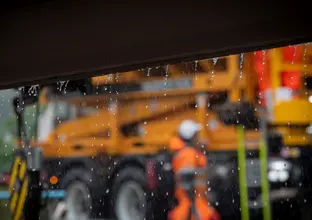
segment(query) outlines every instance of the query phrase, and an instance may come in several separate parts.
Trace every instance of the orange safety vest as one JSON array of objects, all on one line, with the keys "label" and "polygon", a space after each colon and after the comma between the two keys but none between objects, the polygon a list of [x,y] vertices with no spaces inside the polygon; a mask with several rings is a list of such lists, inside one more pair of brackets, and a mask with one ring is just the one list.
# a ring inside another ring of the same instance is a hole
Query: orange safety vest
[{"label": "orange safety vest", "polygon": [[[172,166],[174,173],[178,173],[181,169],[186,168],[203,168],[207,167],[207,160],[205,155],[195,149],[191,147],[185,147],[179,151],[173,158],[172,162]],[[180,196],[182,199],[187,198],[187,196],[183,190],[177,187],[176,194],[177,199],[179,200]],[[205,197],[205,195],[200,195],[201,193],[205,193],[205,189],[199,189],[197,193],[199,195],[197,196],[201,196]]]},{"label": "orange safety vest", "polygon": [[174,152],[175,152],[183,148],[184,146],[184,142],[178,137],[173,137],[175,138],[171,139],[169,146],[171,151]]},{"label": "orange safety vest", "polygon": [[[176,139],[171,143],[175,143],[171,146],[179,148],[179,149],[174,156],[172,160],[172,167],[175,174],[184,168],[203,168],[207,167],[207,160],[205,155],[199,151],[191,147],[184,147],[180,148],[182,146],[177,144],[181,142]],[[195,190],[196,192],[195,198],[196,208],[198,212],[202,219],[200,220],[215,220],[220,219],[219,215],[214,208],[209,206],[207,198],[207,193],[208,187],[197,186]],[[175,192],[175,196],[179,203],[177,207],[172,210],[169,214],[168,219],[173,220],[182,220],[187,218],[190,210],[191,202],[188,197],[188,196],[182,187],[176,186]]]}]

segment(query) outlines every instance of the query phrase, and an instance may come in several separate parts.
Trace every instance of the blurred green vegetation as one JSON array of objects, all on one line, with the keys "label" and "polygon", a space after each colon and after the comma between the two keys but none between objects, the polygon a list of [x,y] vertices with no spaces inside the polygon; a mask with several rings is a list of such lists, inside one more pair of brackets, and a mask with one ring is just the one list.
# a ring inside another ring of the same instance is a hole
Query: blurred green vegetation
[{"label": "blurred green vegetation", "polygon": [[[5,90],[0,92],[0,172],[9,172],[10,170],[14,155],[14,150],[16,142],[17,132],[17,122],[16,117],[14,113],[11,100],[16,94],[14,90]],[[36,110],[35,106],[31,106],[25,109],[25,130],[28,135],[33,135],[35,128],[34,124],[35,122],[35,116]],[[1,215],[0,219],[6,220],[10,220],[11,216],[9,210],[7,206],[9,202],[6,200],[0,200],[0,211]],[[6,190],[3,186],[0,190]]]},{"label": "blurred green vegetation", "polygon": [[[3,131],[0,138],[0,172],[7,171],[10,169],[10,165],[14,156],[14,148],[16,143],[17,133],[17,121],[15,115],[9,118],[5,121],[4,121],[3,125],[0,125],[4,127]],[[26,108],[24,118],[25,116],[25,128],[27,136],[33,136],[35,132],[35,118],[36,110],[35,106],[31,106],[33,107]]]},{"label": "blurred green vegetation", "polygon": [[[12,99],[17,93],[13,90],[4,90],[0,92],[0,173],[5,171],[9,171],[11,166],[12,161],[14,156],[14,150],[16,142],[17,132],[17,122],[12,105]],[[28,137],[34,136],[35,132],[36,109],[36,105],[31,105],[33,106],[28,106],[25,110],[24,116],[25,120],[25,130]],[[40,107],[40,112],[44,111],[44,106]]]}]

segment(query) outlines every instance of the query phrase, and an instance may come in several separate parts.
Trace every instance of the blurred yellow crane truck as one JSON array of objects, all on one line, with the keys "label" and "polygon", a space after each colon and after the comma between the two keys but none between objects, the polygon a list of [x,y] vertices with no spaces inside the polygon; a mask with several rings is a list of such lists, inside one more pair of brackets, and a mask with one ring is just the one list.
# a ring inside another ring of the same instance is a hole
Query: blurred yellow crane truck
[{"label": "blurred yellow crane truck", "polygon": [[[211,204],[217,208],[223,217],[239,216],[239,184],[237,171],[238,125],[244,126],[245,132],[244,143],[247,150],[247,179],[249,202],[249,207],[257,213],[261,206],[260,174],[258,154],[260,136],[258,111],[255,102],[256,88],[252,66],[252,54],[244,54],[161,67],[156,67],[116,74],[110,74],[83,80],[75,80],[45,87],[41,93],[40,105],[45,106],[38,119],[38,144],[43,150],[47,176],[57,176],[60,182],[50,187],[66,189],[68,211],[77,216],[83,214],[95,217],[116,217],[120,220],[153,219],[164,219],[169,209],[174,206],[173,193],[174,183],[170,163],[171,154],[169,148],[170,139],[175,136],[178,125],[185,119],[190,119],[202,124],[204,128],[200,133],[200,138],[209,162],[209,199]],[[301,175],[294,171],[297,167],[293,166],[288,171],[289,177],[280,180],[273,190],[278,191],[280,185],[289,186],[299,183]],[[282,136],[271,131],[267,138],[269,149],[276,149],[282,146]],[[282,196],[275,199],[284,199]],[[269,164],[269,169],[273,169]]]}]

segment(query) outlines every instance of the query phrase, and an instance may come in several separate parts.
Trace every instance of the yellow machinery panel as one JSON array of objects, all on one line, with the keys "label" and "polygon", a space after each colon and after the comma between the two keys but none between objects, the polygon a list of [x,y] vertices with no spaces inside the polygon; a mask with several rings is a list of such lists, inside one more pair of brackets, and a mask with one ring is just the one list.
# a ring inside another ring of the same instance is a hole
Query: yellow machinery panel
[{"label": "yellow machinery panel", "polygon": [[305,147],[310,145],[312,140],[310,136],[306,131],[306,127],[302,126],[303,127],[291,127],[286,126],[282,127],[277,127],[276,130],[283,134],[283,140],[285,145],[288,146]]},{"label": "yellow machinery panel", "polygon": [[272,123],[275,124],[283,124],[290,123],[294,125],[307,125],[311,123],[312,121],[312,104],[306,99],[293,99],[295,100],[280,102],[274,106],[274,119]]}]

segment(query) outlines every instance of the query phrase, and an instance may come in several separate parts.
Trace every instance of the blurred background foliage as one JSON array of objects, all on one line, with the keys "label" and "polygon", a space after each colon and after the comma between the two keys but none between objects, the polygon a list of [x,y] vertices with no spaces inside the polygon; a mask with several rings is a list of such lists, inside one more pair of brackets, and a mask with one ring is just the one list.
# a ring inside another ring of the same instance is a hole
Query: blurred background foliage
[{"label": "blurred background foliage", "polygon": [[[17,95],[15,90],[2,90],[0,93],[0,172],[5,172],[10,170],[10,168],[14,154],[13,155],[14,150],[14,146],[16,143],[17,129],[17,121],[14,112],[12,104],[12,98]],[[35,129],[35,125],[36,105],[30,106],[25,109],[25,115],[24,113],[25,121],[25,128],[27,136],[31,136],[34,135]],[[43,105],[40,110],[45,107]]]}]

